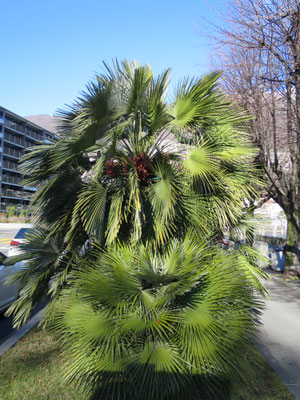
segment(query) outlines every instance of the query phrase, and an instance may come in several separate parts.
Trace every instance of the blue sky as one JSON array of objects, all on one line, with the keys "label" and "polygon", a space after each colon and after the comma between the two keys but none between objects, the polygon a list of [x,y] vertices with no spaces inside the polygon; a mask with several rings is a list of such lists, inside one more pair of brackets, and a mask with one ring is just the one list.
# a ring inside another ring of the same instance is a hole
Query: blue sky
[{"label": "blue sky", "polygon": [[137,1],[65,0],[14,0],[1,2],[1,51],[2,55],[0,63],[0,105],[20,115],[53,114],[55,110],[73,102],[86,85],[102,67],[102,60],[109,62],[115,58],[137,59],[142,64],[149,62],[156,75],[168,67],[172,67],[171,88],[180,79],[188,75],[201,75],[209,70],[208,42],[197,34],[197,24],[203,25],[202,18],[215,19],[210,6],[219,9],[226,0],[188,0],[184,1],[170,0]]}]

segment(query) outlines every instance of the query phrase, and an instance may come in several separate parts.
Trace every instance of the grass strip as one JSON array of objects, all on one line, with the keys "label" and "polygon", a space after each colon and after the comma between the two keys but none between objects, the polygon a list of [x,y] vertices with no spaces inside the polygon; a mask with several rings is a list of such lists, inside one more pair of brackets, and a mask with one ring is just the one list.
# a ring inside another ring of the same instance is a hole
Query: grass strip
[{"label": "grass strip", "polygon": [[[86,400],[85,396],[71,384],[67,384],[63,379],[63,375],[64,361],[60,347],[52,334],[37,328],[35,328],[25,336],[13,347],[0,358],[0,399],[3,400],[47,400]],[[293,400],[294,396],[289,391],[280,379],[274,372],[260,354],[257,352],[259,364],[255,381],[255,387],[250,390],[246,387],[239,390],[243,400]],[[232,400],[237,400],[239,397],[233,397]]]}]

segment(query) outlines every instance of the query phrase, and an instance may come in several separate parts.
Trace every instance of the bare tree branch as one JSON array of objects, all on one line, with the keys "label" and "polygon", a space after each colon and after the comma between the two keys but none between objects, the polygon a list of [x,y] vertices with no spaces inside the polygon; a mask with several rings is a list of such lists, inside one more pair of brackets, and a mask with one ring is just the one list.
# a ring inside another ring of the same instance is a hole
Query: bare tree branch
[{"label": "bare tree branch", "polygon": [[[295,248],[294,255],[299,255],[300,231],[300,190],[299,186],[300,178],[300,5],[299,0],[229,0],[230,8],[221,25],[211,24],[210,37],[214,42],[218,51],[213,62],[220,68],[224,70],[223,79],[223,89],[239,105],[248,110],[254,117],[249,126],[250,131],[260,150],[258,160],[264,170],[268,185],[268,193],[279,203],[286,213],[289,223],[288,249]],[[293,262],[300,269],[300,259],[293,257]]]}]

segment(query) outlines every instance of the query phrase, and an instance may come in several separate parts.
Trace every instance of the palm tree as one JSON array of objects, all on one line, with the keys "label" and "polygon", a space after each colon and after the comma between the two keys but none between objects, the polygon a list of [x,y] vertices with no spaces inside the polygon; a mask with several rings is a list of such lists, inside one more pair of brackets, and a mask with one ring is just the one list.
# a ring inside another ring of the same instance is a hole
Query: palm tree
[{"label": "palm tree", "polygon": [[185,80],[179,85],[173,102],[169,105],[166,101],[169,69],[155,79],[149,66],[141,67],[137,63],[116,63],[114,71],[107,66],[107,73],[96,77],[96,81],[88,85],[87,90],[69,110],[62,112],[62,139],[53,144],[38,147],[24,158],[23,171],[27,178],[27,183],[39,187],[33,203],[37,208],[38,223],[46,224],[50,232],[65,231],[65,241],[73,249],[73,239],[83,230],[82,242],[92,236],[98,243],[110,245],[118,238],[138,240],[147,240],[151,237],[156,243],[165,243],[171,236],[185,232],[188,226],[192,225],[203,233],[213,230],[222,231],[224,227],[235,225],[242,215],[243,202],[253,191],[255,176],[251,158],[255,152],[245,133],[241,134],[241,125],[246,115],[238,113],[227,103],[217,87],[218,73],[211,73],[200,79]]},{"label": "palm tree", "polygon": [[235,385],[247,382],[253,371],[255,357],[251,342],[263,304],[243,270],[243,260],[214,246],[208,247],[206,239],[201,241],[195,234],[188,234],[184,241],[172,240],[162,253],[153,250],[152,245],[119,245],[110,247],[105,251],[96,247],[90,258],[86,258],[63,291],[57,308],[54,326],[59,337],[63,337],[66,353],[69,360],[66,371],[66,377],[84,388],[89,399],[129,399],[138,400],[203,398],[208,399],[230,399]]},{"label": "palm tree", "polygon": [[[125,61],[120,64],[116,62],[113,69],[106,66],[106,73],[96,76],[96,80],[87,86],[87,91],[68,109],[61,112],[60,140],[53,143],[36,147],[24,157],[22,167],[27,184],[38,188],[32,204],[35,206],[37,226],[42,227],[38,235],[44,234],[46,246],[50,243],[59,250],[64,259],[71,257],[63,279],[50,293],[56,295],[66,282],[73,265],[72,254],[84,252],[95,243],[109,247],[117,240],[134,242],[151,240],[156,249],[163,248],[171,238],[183,238],[190,227],[205,236],[214,233],[219,237],[224,228],[236,226],[244,216],[244,200],[256,194],[253,185],[259,183],[252,161],[255,149],[248,139],[244,127],[247,116],[233,108],[226,100],[218,88],[217,83],[220,73],[214,72],[198,79],[184,80],[178,85],[173,101],[167,103],[167,94],[169,70],[154,78],[150,67]],[[22,288],[27,288],[17,303],[10,308],[9,313],[16,313],[15,322],[17,326],[26,320],[33,296],[36,302],[45,295],[55,280],[40,267],[40,258],[30,256],[43,250],[34,240],[24,247],[25,256],[31,259],[26,268],[16,278]],[[50,271],[57,271],[57,260],[55,256],[49,265]],[[58,236],[60,241],[57,248],[56,244]]]},{"label": "palm tree", "polygon": [[252,160],[256,151],[247,138],[245,123],[248,117],[228,103],[216,85],[220,73],[213,72],[200,79],[183,80],[179,85],[172,101],[167,101],[169,69],[155,79],[150,67],[124,61],[115,65],[87,86],[87,91],[68,109],[61,113],[60,141],[36,147],[24,157],[22,168],[28,184],[38,188],[33,203],[36,208],[37,229],[22,247],[27,266],[12,279],[20,283],[22,296],[9,309],[17,326],[25,321],[34,305],[46,295],[50,300],[44,319],[45,323],[53,322],[64,341],[70,360],[68,376],[84,385],[90,398],[97,399],[166,399],[183,397],[190,398],[195,390],[215,400],[220,387],[224,397],[233,382],[247,376],[251,349],[250,343],[262,305],[257,293],[265,293],[260,278],[262,274],[255,264],[257,253],[251,247],[224,252],[215,244],[226,227],[237,228],[246,221],[244,210],[246,199],[255,196],[254,184],[260,184]]}]

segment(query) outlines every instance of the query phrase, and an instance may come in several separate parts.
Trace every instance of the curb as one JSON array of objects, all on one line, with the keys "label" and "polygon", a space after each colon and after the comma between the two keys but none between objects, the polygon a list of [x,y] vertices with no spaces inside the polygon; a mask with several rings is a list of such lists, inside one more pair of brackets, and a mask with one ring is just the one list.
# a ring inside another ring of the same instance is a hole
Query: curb
[{"label": "curb", "polygon": [[43,315],[44,311],[44,309],[42,309],[33,316],[26,324],[10,335],[6,341],[0,345],[0,357],[14,345],[30,330],[39,322]]}]

